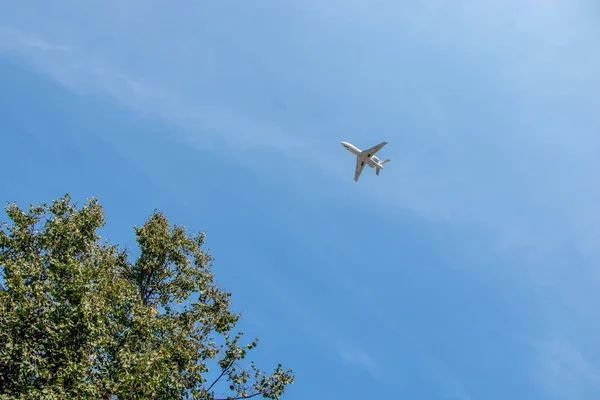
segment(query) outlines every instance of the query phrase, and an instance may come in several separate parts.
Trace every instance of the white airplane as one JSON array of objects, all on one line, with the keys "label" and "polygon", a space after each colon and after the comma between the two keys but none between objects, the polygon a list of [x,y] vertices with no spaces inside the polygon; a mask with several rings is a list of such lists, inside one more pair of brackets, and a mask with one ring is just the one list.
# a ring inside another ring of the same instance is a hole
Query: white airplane
[{"label": "white airplane", "polygon": [[354,180],[358,182],[359,176],[360,176],[365,165],[367,165],[372,168],[376,168],[376,175],[379,175],[380,170],[383,169],[383,165],[391,160],[387,159],[380,161],[375,155],[379,150],[387,144],[387,142],[383,142],[369,149],[362,151],[353,145],[347,142],[342,141],[341,143],[345,148],[356,156],[356,166]]}]

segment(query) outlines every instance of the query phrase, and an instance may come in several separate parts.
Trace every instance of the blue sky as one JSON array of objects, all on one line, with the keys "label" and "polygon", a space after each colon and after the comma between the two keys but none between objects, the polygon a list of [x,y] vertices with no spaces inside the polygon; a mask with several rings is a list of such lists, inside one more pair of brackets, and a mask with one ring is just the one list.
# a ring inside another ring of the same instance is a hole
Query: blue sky
[{"label": "blue sky", "polygon": [[[242,330],[262,340],[254,356],[265,369],[279,362],[294,369],[296,381],[284,398],[405,398],[447,400],[496,399],[596,399],[600,394],[599,244],[600,234],[600,51],[600,8],[595,1],[538,0],[417,2],[348,0],[286,2],[262,0],[253,2],[71,1],[7,1],[0,13],[0,90],[2,146],[0,200],[25,204],[49,201],[69,191],[80,202],[94,195],[105,206],[108,224],[103,233],[117,244],[134,247],[134,231],[156,207],[190,230],[206,230],[218,282],[233,293],[234,309],[243,313]],[[386,139],[389,143],[379,154],[392,160],[379,177],[367,168],[358,183],[353,182],[354,159],[339,143],[343,139],[363,149]]]}]

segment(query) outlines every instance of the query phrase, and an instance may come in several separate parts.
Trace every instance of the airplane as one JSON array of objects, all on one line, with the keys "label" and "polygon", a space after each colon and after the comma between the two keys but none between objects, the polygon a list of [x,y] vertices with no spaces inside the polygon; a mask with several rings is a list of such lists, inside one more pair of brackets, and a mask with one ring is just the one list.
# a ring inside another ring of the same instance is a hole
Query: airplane
[{"label": "airplane", "polygon": [[354,180],[358,181],[359,178],[365,165],[367,165],[372,168],[376,168],[376,175],[378,175],[384,164],[390,161],[389,159],[379,160],[375,155],[378,151],[388,143],[384,141],[377,145],[373,147],[366,150],[362,151],[353,145],[347,142],[342,141],[341,143],[345,148],[356,156],[356,166]]}]

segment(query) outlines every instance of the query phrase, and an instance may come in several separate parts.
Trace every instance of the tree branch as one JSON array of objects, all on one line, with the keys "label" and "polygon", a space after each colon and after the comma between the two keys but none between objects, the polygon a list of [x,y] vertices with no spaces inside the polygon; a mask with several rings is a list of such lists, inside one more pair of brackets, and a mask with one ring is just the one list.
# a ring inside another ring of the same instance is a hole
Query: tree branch
[{"label": "tree branch", "polygon": [[209,387],[206,391],[210,391],[213,386],[220,380],[227,371],[235,362],[235,360],[232,360],[222,371],[222,373],[216,379]]},{"label": "tree branch", "polygon": [[234,400],[247,399],[266,393],[264,392],[258,392],[248,396],[231,397],[219,399],[214,399],[217,400]]}]

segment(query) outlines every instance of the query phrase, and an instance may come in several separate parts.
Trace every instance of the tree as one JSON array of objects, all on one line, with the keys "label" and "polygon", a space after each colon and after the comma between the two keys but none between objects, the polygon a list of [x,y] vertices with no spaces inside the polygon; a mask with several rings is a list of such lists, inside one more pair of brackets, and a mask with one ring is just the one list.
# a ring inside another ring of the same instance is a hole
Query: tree
[{"label": "tree", "polygon": [[210,269],[212,258],[208,252],[201,250],[206,234],[188,235],[183,226],[172,226],[162,213],[155,211],[140,228],[135,227],[140,256],[132,263],[128,253],[107,242],[102,243],[97,231],[105,222],[101,205],[93,198],[79,209],[68,194],[49,205],[44,203],[24,211],[15,204],[6,205],[6,212],[11,222],[4,222],[0,231],[0,269],[4,286],[0,291],[0,398],[55,399],[74,398],[215,399],[215,390],[228,389],[228,399],[258,397],[279,399],[286,386],[294,382],[293,375],[279,364],[271,374],[265,374],[252,363],[246,367],[242,364],[249,350],[256,346],[257,339],[245,345],[239,344],[243,333],[233,331],[240,315],[230,311],[230,294],[216,287]]}]

